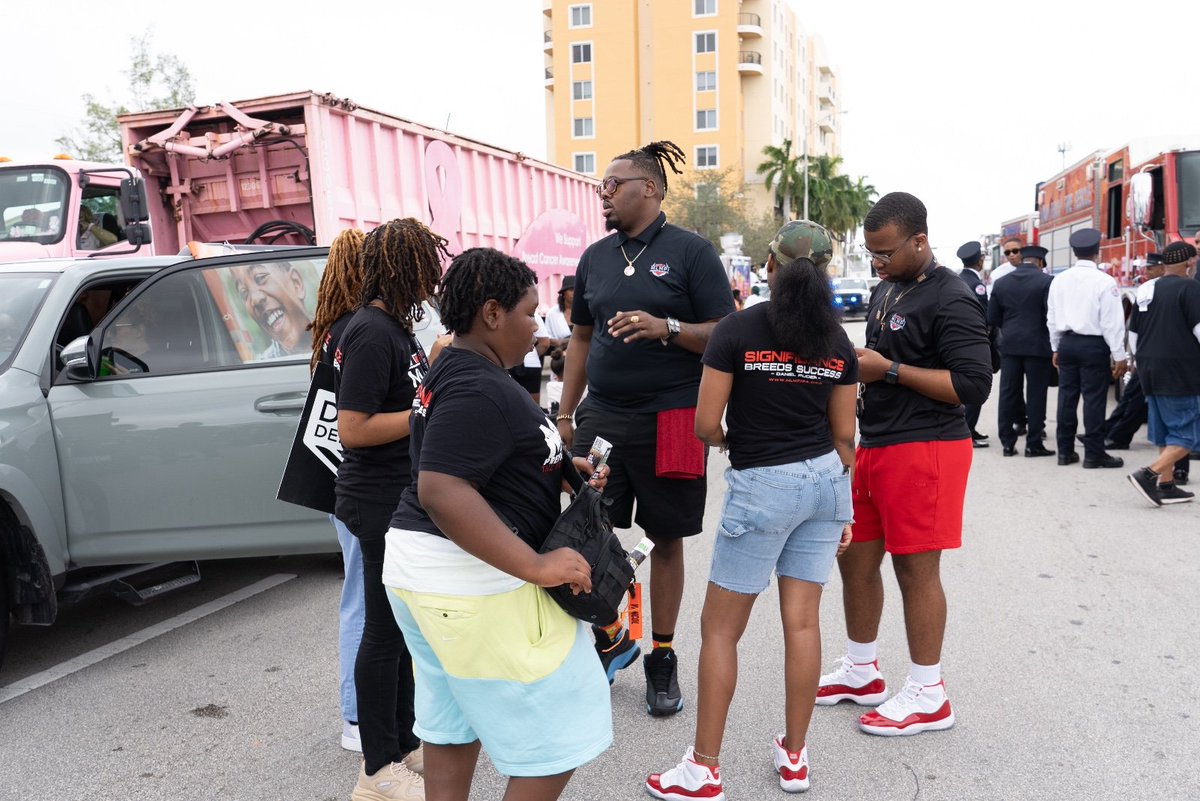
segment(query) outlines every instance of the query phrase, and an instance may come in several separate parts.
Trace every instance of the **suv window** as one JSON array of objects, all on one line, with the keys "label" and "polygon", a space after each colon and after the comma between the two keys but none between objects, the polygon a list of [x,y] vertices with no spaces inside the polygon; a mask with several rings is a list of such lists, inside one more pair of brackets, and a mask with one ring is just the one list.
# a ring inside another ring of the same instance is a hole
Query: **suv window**
[{"label": "suv window", "polygon": [[175,373],[234,367],[269,360],[308,360],[312,351],[311,333],[307,329],[314,313],[316,293],[326,259],[254,262],[175,272],[157,281],[120,312],[103,333],[100,376]]}]

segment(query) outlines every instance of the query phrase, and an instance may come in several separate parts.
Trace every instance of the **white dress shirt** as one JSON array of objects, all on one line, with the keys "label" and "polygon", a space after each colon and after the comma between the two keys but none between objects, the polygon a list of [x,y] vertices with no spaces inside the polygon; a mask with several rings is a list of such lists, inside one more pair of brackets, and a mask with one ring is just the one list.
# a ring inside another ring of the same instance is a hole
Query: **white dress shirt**
[{"label": "white dress shirt", "polygon": [[1078,260],[1074,266],[1054,278],[1049,291],[1047,320],[1052,350],[1057,353],[1063,334],[1069,332],[1085,336],[1103,336],[1115,361],[1123,361],[1126,357],[1123,339],[1125,331],[1124,316],[1117,283],[1112,277],[1098,269],[1095,262],[1088,260]]},{"label": "white dress shirt", "polygon": [[1016,269],[1011,263],[1007,262],[992,271],[990,281],[987,287],[988,296],[990,297],[997,280],[1012,272]]}]

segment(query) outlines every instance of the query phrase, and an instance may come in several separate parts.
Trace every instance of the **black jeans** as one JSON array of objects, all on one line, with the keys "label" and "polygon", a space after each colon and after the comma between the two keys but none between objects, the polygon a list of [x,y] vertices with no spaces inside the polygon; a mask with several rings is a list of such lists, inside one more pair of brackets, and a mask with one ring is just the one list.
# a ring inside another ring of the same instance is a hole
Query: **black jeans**
[{"label": "black jeans", "polygon": [[335,514],[359,540],[362,551],[365,611],[364,631],[355,665],[355,678],[361,742],[367,774],[372,774],[392,762],[398,761],[421,744],[414,732],[414,680],[412,660],[394,616],[382,579],[386,534],[396,504],[382,504],[338,495],[335,505]]}]

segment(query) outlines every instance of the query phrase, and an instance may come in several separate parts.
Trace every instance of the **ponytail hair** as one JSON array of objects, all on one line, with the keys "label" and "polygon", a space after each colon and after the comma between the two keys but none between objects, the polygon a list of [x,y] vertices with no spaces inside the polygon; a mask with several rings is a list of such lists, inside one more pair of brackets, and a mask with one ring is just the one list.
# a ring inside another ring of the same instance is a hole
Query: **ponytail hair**
[{"label": "ponytail hair", "polygon": [[831,286],[827,275],[808,258],[800,257],[786,264],[777,266],[774,283],[767,312],[768,323],[773,336],[782,348],[792,352],[796,358],[807,360],[828,357],[832,353],[835,336],[840,327],[839,318],[833,307]]}]

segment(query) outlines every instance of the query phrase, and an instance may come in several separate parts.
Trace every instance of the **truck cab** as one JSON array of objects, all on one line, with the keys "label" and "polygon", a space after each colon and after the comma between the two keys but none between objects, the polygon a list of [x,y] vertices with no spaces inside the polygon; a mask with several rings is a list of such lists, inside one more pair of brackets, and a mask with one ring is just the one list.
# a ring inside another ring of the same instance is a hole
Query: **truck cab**
[{"label": "truck cab", "polygon": [[42,162],[16,162],[0,159],[0,263],[43,258],[80,258],[131,254],[152,255],[154,250],[141,248],[151,240],[143,209],[145,193],[141,175],[133,168],[73,160],[65,155]]}]

